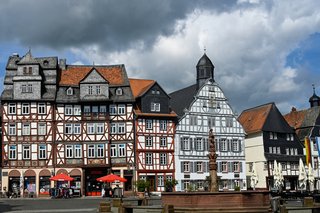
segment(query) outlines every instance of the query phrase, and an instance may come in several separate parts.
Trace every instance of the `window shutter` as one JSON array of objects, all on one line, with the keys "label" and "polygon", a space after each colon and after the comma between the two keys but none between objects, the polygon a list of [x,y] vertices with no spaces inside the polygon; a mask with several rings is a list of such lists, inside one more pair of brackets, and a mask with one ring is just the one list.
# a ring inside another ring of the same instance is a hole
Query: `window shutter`
[{"label": "window shutter", "polygon": [[242,152],[242,147],[241,140],[238,140],[239,145],[238,143],[239,146],[239,150],[237,151]]},{"label": "window shutter", "polygon": [[193,173],[193,162],[189,162],[190,172],[191,173]]},{"label": "window shutter", "polygon": [[228,162],[228,172],[233,172],[233,170],[232,165],[233,167],[232,162]]},{"label": "window shutter", "polygon": [[190,150],[193,150],[194,149],[193,138],[189,138],[190,148]]},{"label": "window shutter", "polygon": [[205,168],[206,168],[206,172],[210,172],[209,163],[210,162],[204,162],[206,163]]},{"label": "window shutter", "polygon": [[208,141],[206,138],[204,141],[204,151],[209,151],[209,148]]},{"label": "window shutter", "polygon": [[183,174],[184,170],[184,162],[181,162],[181,171]]},{"label": "window shutter", "polygon": [[239,162],[240,172],[243,172],[242,167],[242,162]]},{"label": "window shutter", "polygon": [[197,172],[197,168],[196,165],[197,167],[197,162],[193,162],[193,172],[196,173]]},{"label": "window shutter", "polygon": [[218,165],[217,171],[218,169],[218,172],[222,172],[222,162],[218,162],[217,166]]},{"label": "window shutter", "polygon": [[231,144],[229,139],[226,140],[227,144],[227,150],[228,152],[231,151]]},{"label": "window shutter", "polygon": [[215,139],[215,144],[216,148],[215,146],[216,150],[216,151],[220,151],[219,140],[217,139]]},{"label": "window shutter", "polygon": [[180,146],[181,150],[184,150],[183,142],[183,138],[181,136],[180,141]]}]

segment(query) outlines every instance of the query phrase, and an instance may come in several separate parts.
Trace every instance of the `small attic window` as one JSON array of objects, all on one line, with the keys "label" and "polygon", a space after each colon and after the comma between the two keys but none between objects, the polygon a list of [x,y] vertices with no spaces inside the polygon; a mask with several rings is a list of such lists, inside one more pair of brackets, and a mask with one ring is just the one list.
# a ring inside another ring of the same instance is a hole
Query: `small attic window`
[{"label": "small attic window", "polygon": [[157,89],[156,94],[159,95],[160,93],[159,89],[158,91]]},{"label": "small attic window", "polygon": [[43,63],[44,66],[48,66],[49,65],[49,61],[48,60],[44,60]]},{"label": "small attic window", "polygon": [[122,95],[123,93],[123,92],[122,88],[117,88],[116,91],[116,95]]},{"label": "small attic window", "polygon": [[73,95],[73,90],[70,86],[67,90],[67,95]]}]

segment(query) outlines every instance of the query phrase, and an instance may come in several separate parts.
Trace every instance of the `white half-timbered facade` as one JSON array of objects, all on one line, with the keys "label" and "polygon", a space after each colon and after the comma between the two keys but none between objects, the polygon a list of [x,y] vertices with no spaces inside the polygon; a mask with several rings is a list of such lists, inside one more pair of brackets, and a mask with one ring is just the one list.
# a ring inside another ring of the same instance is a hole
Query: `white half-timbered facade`
[{"label": "white half-timbered facade", "polygon": [[171,105],[180,117],[176,128],[175,143],[175,154],[176,176],[178,183],[176,190],[181,191],[205,190],[208,186],[206,179],[209,175],[208,140],[210,128],[212,129],[215,137],[218,169],[219,185],[219,190],[225,190],[246,189],[244,140],[245,134],[243,129],[238,121],[223,92],[219,85],[214,81],[213,74],[214,66],[208,57],[204,54],[197,64],[197,84],[188,87],[169,94],[172,98]]}]

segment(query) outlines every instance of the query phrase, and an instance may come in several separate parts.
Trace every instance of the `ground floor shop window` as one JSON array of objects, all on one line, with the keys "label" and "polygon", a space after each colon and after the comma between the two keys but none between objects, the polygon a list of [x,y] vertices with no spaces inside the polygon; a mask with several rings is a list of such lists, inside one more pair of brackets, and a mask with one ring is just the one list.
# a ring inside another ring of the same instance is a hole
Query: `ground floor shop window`
[{"label": "ground floor shop window", "polygon": [[41,176],[39,179],[39,194],[44,195],[49,195],[50,185],[50,176]]},{"label": "ground floor shop window", "polygon": [[9,190],[8,188],[9,195],[18,196],[20,196],[20,177],[9,177]]},{"label": "ground floor shop window", "polygon": [[81,196],[81,176],[70,176],[75,179],[74,180],[70,182],[70,188],[72,189],[73,195],[74,196]]},{"label": "ground floor shop window", "polygon": [[30,193],[31,192],[35,192],[36,190],[35,177],[33,176],[29,176],[31,177],[24,177],[24,191],[26,191]]}]

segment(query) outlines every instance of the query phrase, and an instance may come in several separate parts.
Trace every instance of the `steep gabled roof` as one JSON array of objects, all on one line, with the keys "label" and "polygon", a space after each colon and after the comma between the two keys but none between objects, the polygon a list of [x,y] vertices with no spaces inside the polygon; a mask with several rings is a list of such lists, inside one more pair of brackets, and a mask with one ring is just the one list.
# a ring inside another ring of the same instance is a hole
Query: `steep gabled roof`
[{"label": "steep gabled roof", "polygon": [[249,134],[258,132],[263,131],[268,131],[284,133],[293,133],[294,131],[289,125],[283,117],[282,115],[274,103],[270,103],[263,105],[259,106],[249,109],[243,111],[240,115],[238,119],[239,121],[242,125],[246,133]]},{"label": "steep gabled roof", "polygon": [[195,85],[192,85],[183,89],[179,90],[169,94],[170,98],[171,96],[171,101],[170,103],[171,107],[178,115],[180,117],[184,115],[184,109],[188,108],[194,99],[195,96],[197,92],[197,84],[193,84]]},{"label": "steep gabled roof", "polygon": [[[73,65],[68,65],[65,71],[64,69],[61,73],[61,78],[59,84],[61,86],[75,86],[79,85],[80,81],[84,79],[92,69],[93,67],[93,66]],[[126,77],[124,71],[124,66],[122,65],[115,65],[111,66],[94,66],[94,67],[104,78],[109,81],[110,85],[121,85],[125,84]]]},{"label": "steep gabled roof", "polygon": [[312,131],[313,127],[315,127],[320,114],[320,108],[319,106],[315,106],[308,109],[298,111],[294,108],[292,108],[291,112],[285,115],[284,116],[284,117],[289,124],[289,125],[295,129],[298,136],[301,141],[307,136],[310,136]]},{"label": "steep gabled roof", "polygon": [[132,92],[133,92],[133,96],[136,98],[141,96],[151,88],[156,82],[157,81],[145,79],[129,79],[130,84]]}]

